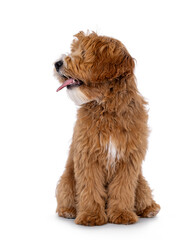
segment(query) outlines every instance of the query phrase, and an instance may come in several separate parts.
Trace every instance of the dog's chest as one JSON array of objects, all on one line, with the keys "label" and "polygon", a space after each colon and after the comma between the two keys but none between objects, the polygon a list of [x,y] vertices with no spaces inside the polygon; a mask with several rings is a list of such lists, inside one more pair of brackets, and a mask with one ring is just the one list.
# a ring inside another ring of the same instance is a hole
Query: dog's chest
[{"label": "dog's chest", "polygon": [[111,137],[110,137],[108,142],[105,147],[105,149],[107,153],[107,162],[106,167],[107,169],[111,168],[115,168],[116,163],[119,159],[119,153],[117,148],[115,144],[112,140]]}]

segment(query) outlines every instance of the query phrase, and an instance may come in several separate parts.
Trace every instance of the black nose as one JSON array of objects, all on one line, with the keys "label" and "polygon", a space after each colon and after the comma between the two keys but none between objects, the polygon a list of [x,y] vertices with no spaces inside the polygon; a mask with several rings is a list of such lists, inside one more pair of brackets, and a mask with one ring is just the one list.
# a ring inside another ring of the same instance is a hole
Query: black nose
[{"label": "black nose", "polygon": [[63,65],[63,61],[59,61],[55,63],[55,67],[58,72],[59,70],[59,68]]}]

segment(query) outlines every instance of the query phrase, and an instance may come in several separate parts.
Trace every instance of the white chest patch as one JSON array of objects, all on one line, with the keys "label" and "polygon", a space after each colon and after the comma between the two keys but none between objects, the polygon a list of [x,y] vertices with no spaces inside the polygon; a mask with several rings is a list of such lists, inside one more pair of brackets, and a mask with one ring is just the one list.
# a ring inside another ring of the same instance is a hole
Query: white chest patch
[{"label": "white chest patch", "polygon": [[106,146],[107,154],[107,170],[110,167],[114,168],[117,160],[119,160],[119,155],[116,147],[115,144],[111,141],[111,137],[110,136],[109,142]]}]

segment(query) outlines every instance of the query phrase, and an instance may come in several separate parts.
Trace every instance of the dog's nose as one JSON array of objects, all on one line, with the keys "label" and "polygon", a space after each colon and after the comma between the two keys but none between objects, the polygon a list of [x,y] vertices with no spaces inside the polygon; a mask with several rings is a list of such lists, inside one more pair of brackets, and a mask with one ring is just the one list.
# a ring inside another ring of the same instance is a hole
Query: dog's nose
[{"label": "dog's nose", "polygon": [[59,68],[63,65],[63,61],[59,60],[61,61],[56,62],[55,65],[56,70],[59,71]]}]

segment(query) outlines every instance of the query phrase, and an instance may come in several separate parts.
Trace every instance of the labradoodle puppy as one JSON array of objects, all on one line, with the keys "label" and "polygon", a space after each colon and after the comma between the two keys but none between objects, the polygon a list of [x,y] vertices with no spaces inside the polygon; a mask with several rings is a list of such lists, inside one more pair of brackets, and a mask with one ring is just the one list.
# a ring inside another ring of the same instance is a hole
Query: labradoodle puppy
[{"label": "labradoodle puppy", "polygon": [[134,60],[121,42],[115,39],[104,36],[99,36],[94,32],[87,34],[79,31],[71,46],[71,54],[67,55],[63,55],[61,59],[55,63],[55,75],[62,85],[58,88],[58,92],[66,86],[68,95],[76,104],[81,106],[78,110],[78,114],[65,171],[61,177],[57,187],[56,195],[57,201],[57,211],[59,216],[67,218],[75,218],[76,224],[89,225],[101,225],[108,222],[119,224],[131,224],[138,221],[138,216],[143,217],[153,217],[159,212],[160,206],[156,204],[152,197],[151,190],[142,174],[142,162],[145,156],[147,148],[148,128],[147,124],[148,116],[145,106],[146,102],[137,89],[134,73]]}]

